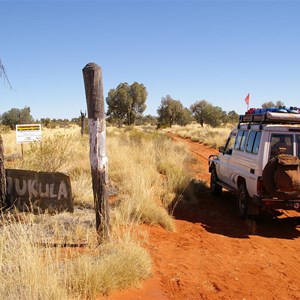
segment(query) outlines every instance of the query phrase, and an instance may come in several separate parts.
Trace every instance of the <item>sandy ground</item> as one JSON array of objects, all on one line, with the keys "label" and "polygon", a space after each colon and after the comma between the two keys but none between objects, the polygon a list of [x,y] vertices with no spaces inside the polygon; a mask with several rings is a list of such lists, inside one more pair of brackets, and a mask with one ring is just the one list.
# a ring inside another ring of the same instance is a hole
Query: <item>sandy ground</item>
[{"label": "sandy ground", "polygon": [[300,299],[300,214],[286,211],[281,215],[276,217],[264,215],[254,224],[243,221],[237,215],[236,211],[235,196],[225,191],[220,198],[212,197],[205,182],[209,181],[207,158],[210,154],[215,154],[216,150],[208,148],[200,144],[176,138],[188,145],[195,158],[193,167],[196,171],[196,178],[188,187],[189,201],[178,205],[174,213],[177,228],[177,232],[168,232],[157,226],[142,226],[141,230],[145,230],[149,235],[146,245],[153,259],[153,277],[145,281],[140,289],[132,289],[125,291],[119,291],[107,297],[100,299],[114,300],[145,299],[257,299]]}]

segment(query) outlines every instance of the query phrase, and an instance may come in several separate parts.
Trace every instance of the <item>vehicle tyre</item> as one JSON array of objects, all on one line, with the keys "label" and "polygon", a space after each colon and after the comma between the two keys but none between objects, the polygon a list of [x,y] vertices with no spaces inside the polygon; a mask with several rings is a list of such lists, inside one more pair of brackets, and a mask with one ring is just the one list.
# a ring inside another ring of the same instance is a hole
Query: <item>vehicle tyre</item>
[{"label": "vehicle tyre", "polygon": [[264,168],[262,174],[263,181],[266,192],[270,195],[272,195],[277,191],[276,186],[274,178],[274,175],[276,171],[278,163],[277,162],[276,158],[275,157],[270,160],[269,161]]},{"label": "vehicle tyre", "polygon": [[213,195],[219,196],[221,194],[222,190],[222,186],[220,186],[217,182],[217,178],[218,180],[216,170],[213,166],[211,173],[210,182],[210,188]]},{"label": "vehicle tyre", "polygon": [[239,187],[238,191],[237,200],[237,207],[239,216],[243,218],[246,218],[248,214],[248,209],[249,201],[250,199],[247,191],[246,186],[243,182]]}]

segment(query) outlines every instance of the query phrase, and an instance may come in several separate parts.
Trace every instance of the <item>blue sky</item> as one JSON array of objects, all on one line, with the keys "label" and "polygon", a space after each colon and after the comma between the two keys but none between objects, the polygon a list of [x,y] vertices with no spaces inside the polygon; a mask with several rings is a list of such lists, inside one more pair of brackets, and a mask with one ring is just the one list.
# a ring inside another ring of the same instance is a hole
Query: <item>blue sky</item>
[{"label": "blue sky", "polygon": [[46,117],[71,119],[80,115],[80,110],[86,110],[86,104],[82,72],[82,68],[89,62],[94,62],[102,67],[105,98],[110,89],[116,88],[119,83],[124,82],[131,84],[136,81],[145,85],[148,93],[146,114],[155,115],[163,96],[170,95],[173,99],[180,100],[186,108],[198,100],[204,99],[228,112],[234,110],[240,114],[246,110],[245,97],[250,92],[250,107],[258,107],[264,102],[282,100],[287,105],[300,106],[300,1],[195,1],[188,0],[118,1],[71,1],[28,1],[0,0],[0,57],[5,67],[13,89],[0,77],[0,114],[14,107],[19,109],[29,106],[33,117],[37,119]]}]

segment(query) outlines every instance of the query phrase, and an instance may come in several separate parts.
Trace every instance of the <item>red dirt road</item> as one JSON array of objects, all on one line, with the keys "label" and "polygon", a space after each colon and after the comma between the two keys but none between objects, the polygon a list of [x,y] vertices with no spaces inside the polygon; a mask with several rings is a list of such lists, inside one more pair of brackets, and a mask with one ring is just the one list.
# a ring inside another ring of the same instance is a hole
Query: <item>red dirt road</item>
[{"label": "red dirt road", "polygon": [[189,200],[184,201],[178,205],[174,213],[177,228],[177,232],[168,232],[157,226],[142,226],[142,230],[148,232],[149,236],[145,246],[149,251],[154,261],[153,277],[145,281],[140,289],[131,289],[127,291],[122,291],[105,298],[110,300],[139,299],[254,299],[300,299],[300,214],[287,212],[275,218],[265,214],[257,221],[255,230],[256,234],[251,234],[254,224],[248,224],[238,217],[235,210],[235,196],[224,191],[220,198],[215,198],[210,195],[208,187],[204,182],[209,180],[207,157],[217,151],[197,143],[193,143],[188,140],[181,140],[189,146],[195,158],[194,167],[197,173],[196,180],[190,184],[187,194]]}]

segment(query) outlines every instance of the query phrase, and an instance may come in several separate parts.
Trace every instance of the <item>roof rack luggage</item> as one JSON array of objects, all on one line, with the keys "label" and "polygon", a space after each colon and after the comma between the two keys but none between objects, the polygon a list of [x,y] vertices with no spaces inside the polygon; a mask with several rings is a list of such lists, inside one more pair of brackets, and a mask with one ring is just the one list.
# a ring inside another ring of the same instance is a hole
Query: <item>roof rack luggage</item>
[{"label": "roof rack luggage", "polygon": [[295,124],[300,124],[300,114],[291,113],[287,113],[275,112],[268,111],[262,114],[249,114],[241,115],[239,116],[239,120],[238,129],[240,126],[240,124],[248,123],[248,125],[251,125],[251,123],[262,124],[270,123],[270,124],[274,123]]}]

